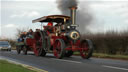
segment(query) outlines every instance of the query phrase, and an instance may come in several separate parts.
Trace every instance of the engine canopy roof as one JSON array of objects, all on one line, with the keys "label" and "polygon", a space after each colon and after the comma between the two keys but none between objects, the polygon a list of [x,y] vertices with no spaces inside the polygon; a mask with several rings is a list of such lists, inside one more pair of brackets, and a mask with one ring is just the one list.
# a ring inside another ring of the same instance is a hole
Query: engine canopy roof
[{"label": "engine canopy roof", "polygon": [[65,21],[63,20],[69,21],[70,19],[70,17],[69,16],[61,15],[48,15],[50,16],[46,16],[33,20],[32,23],[41,22],[53,22],[60,23]]}]

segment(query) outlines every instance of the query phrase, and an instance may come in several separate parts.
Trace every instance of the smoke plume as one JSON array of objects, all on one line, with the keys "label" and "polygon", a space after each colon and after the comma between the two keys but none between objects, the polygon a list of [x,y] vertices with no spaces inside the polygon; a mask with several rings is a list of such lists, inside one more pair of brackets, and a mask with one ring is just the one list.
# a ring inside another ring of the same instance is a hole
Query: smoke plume
[{"label": "smoke plume", "polygon": [[57,3],[59,10],[63,13],[61,14],[70,16],[70,9],[68,8],[73,7],[75,6],[79,8],[77,9],[76,13],[77,11],[76,15],[77,13],[76,18],[76,24],[79,25],[79,28],[78,28],[81,33],[87,33],[88,29],[87,31],[87,26],[91,23],[92,17],[90,13],[88,11],[88,4],[86,3],[84,3],[84,6],[77,5],[79,4],[78,0],[57,0]]},{"label": "smoke plume", "polygon": [[79,3],[75,0],[57,0],[57,2],[59,10],[63,13],[61,14],[68,15],[70,16],[70,12],[69,8],[72,7],[79,5],[77,4]]}]

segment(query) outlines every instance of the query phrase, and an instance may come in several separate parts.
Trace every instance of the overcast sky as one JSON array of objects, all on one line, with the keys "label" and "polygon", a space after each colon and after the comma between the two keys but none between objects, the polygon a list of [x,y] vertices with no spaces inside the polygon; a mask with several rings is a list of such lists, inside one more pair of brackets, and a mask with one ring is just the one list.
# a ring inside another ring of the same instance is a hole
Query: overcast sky
[{"label": "overcast sky", "polygon": [[[0,24],[0,37],[3,37],[14,38],[16,34],[16,29],[18,28],[22,29],[23,28],[28,28],[28,27],[33,29],[40,28],[40,23],[38,23],[32,24],[32,20],[40,17],[55,14],[61,14],[61,13],[58,9],[55,0],[2,0],[1,2],[0,15],[1,13]],[[128,30],[128,0],[79,0],[79,3],[78,8],[81,8],[81,6],[85,6],[86,7],[84,4],[85,1],[88,5],[88,9],[91,14],[92,14],[93,18],[92,24],[88,25],[88,29],[92,32],[96,33],[97,32],[105,32],[111,30],[121,31]]]}]

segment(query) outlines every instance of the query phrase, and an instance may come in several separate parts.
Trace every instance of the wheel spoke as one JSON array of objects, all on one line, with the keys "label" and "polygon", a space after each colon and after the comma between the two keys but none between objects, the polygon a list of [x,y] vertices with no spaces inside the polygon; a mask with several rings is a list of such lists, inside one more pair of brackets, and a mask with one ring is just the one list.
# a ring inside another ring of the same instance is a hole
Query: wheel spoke
[{"label": "wheel spoke", "polygon": [[42,45],[43,41],[43,36],[41,30],[40,32],[36,32],[34,38],[36,40],[34,50],[35,54],[38,56],[42,55],[42,50],[44,53],[45,56],[45,52],[43,50],[43,43]]},{"label": "wheel spoke", "polygon": [[89,46],[87,42],[82,42],[81,45],[82,50],[80,50],[80,53],[83,58],[86,58],[87,54],[88,54]]},{"label": "wheel spoke", "polygon": [[61,44],[58,40],[57,45],[57,53],[60,54],[61,50]]},{"label": "wheel spoke", "polygon": [[59,59],[63,57],[65,53],[64,47],[65,49],[65,44],[63,40],[61,39],[57,39],[55,42],[54,46],[53,47],[54,56],[56,56],[56,58],[60,58]]},{"label": "wheel spoke", "polygon": [[87,59],[91,57],[93,52],[93,42],[92,44],[91,40],[83,40],[81,43],[81,44],[80,48],[81,47],[80,53],[82,58]]}]

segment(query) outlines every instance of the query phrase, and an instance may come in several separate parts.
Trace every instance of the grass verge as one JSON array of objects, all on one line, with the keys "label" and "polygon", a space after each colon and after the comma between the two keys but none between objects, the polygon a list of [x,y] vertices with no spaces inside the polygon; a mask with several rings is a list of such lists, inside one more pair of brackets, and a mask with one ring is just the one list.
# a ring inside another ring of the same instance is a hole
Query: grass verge
[{"label": "grass verge", "polygon": [[[100,58],[106,58],[115,59],[128,60],[128,55],[113,55],[100,53],[93,53],[93,57]],[[74,55],[80,55],[79,52],[75,52]]]},{"label": "grass verge", "polygon": [[36,72],[25,68],[20,65],[12,64],[14,63],[9,63],[8,61],[4,60],[0,60],[0,72]]},{"label": "grass verge", "polygon": [[93,57],[102,58],[106,58],[117,59],[128,60],[128,55],[115,55],[105,54],[99,53],[95,53],[94,52]]}]

